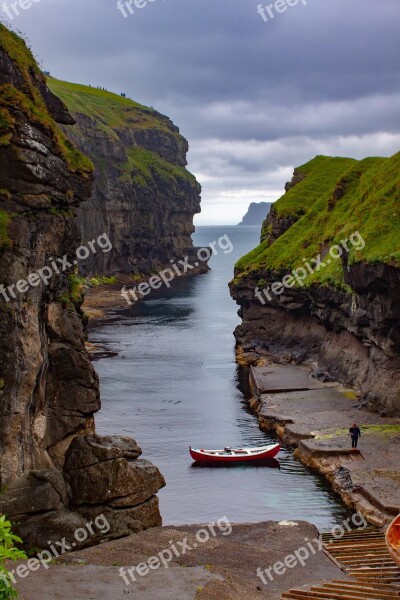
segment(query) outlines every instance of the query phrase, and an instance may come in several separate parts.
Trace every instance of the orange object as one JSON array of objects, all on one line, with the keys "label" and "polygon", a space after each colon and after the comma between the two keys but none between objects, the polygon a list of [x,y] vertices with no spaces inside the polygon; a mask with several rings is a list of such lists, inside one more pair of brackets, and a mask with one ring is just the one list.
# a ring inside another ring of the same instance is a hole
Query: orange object
[{"label": "orange object", "polygon": [[393,521],[389,526],[386,532],[386,543],[388,547],[389,551],[396,563],[400,566],[400,515],[393,520]]}]

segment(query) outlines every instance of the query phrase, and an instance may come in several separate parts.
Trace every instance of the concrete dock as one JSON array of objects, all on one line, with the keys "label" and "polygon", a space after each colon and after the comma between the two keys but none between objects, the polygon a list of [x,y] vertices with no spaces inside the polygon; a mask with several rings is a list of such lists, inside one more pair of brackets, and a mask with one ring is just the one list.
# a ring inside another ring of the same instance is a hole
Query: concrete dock
[{"label": "concrete dock", "polygon": [[[250,386],[254,395],[250,403],[258,416],[261,429],[276,432],[282,440],[296,448],[296,454],[304,464],[315,469],[327,478],[333,487],[350,507],[360,511],[372,525],[384,526],[400,512],[400,419],[382,417],[361,407],[355,391],[346,389],[334,382],[324,383],[311,377],[311,368],[289,365],[269,365],[260,367],[252,367],[250,373]],[[348,428],[355,422],[360,426],[362,432],[358,451],[352,451]]]}]

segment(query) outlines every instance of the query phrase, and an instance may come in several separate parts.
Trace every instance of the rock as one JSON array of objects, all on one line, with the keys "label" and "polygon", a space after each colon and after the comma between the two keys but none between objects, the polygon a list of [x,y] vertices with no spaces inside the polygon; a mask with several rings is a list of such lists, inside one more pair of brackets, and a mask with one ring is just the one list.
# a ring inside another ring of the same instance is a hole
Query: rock
[{"label": "rock", "polygon": [[73,470],[68,473],[72,492],[72,503],[75,505],[108,503],[112,500],[119,499],[113,506],[134,506],[147,500],[165,485],[165,481],[158,469],[147,461],[141,459],[130,462],[123,458],[119,458],[87,467]]},{"label": "rock", "polygon": [[[102,507],[102,512],[110,525],[110,531],[102,538],[110,540],[130,535],[151,527],[155,527],[161,525],[162,521],[159,510],[159,502],[157,497],[153,496],[152,498],[136,507],[128,508],[125,509],[121,508],[113,510],[111,507]],[[99,513],[98,507],[81,507],[80,510],[87,520],[94,520]]]},{"label": "rock", "polygon": [[[242,324],[237,327],[235,334],[237,345],[241,347],[250,347],[256,344],[259,352],[277,362],[290,352],[299,362],[318,364],[317,378],[322,377],[321,381],[338,381],[359,391],[368,401],[369,408],[378,413],[382,411],[388,416],[400,416],[400,341],[399,332],[400,306],[397,300],[400,290],[400,269],[390,265],[359,263],[348,265],[344,272],[346,283],[352,289],[352,293],[332,287],[315,284],[308,289],[298,287],[286,290],[285,297],[275,297],[264,305],[254,298],[254,290],[260,277],[270,283],[276,279],[275,273],[259,271],[235,280],[231,285],[231,293],[242,309]],[[274,206],[270,214],[273,220]]]},{"label": "rock", "polygon": [[45,101],[47,107],[54,120],[60,124],[69,125],[75,125],[75,119],[71,115],[66,106],[48,87],[46,82],[41,79],[38,82],[38,86],[41,94]]},{"label": "rock", "polygon": [[64,470],[68,472],[98,464],[100,462],[108,461],[119,458],[134,459],[140,456],[142,452],[136,441],[131,438],[119,436],[99,436],[95,434],[76,437],[72,442],[66,455]]},{"label": "rock", "polygon": [[288,191],[303,180],[305,176],[304,173],[295,170],[291,181],[286,183],[285,185],[285,189],[286,193]]},{"label": "rock", "polygon": [[110,507],[117,508],[135,506],[147,500],[151,495],[155,494],[166,485],[164,477],[161,474],[157,467],[147,460],[139,459],[139,460],[129,463],[132,471],[133,471],[134,487],[134,491],[124,497],[117,498],[108,503]]},{"label": "rock", "polygon": [[320,371],[316,370],[318,371],[314,371],[311,375],[312,377],[317,379],[322,382],[326,383],[327,382],[333,382],[336,380],[332,376],[327,373]]},{"label": "rock", "polygon": [[75,542],[74,548],[82,547],[93,544],[101,537],[97,530],[93,536],[88,533],[87,540],[83,543],[79,543],[73,535],[79,529],[83,529],[87,530],[86,526],[87,520],[83,518],[80,514],[66,510],[58,510],[60,511],[49,512],[31,516],[16,524],[13,529],[18,536],[25,540],[29,540],[29,545],[40,549],[49,550],[49,541],[60,551],[60,547],[55,542],[61,542],[64,537],[69,547]]},{"label": "rock", "polygon": [[11,484],[4,494],[0,495],[0,513],[4,514],[9,518],[14,518],[23,515],[45,511],[56,510],[62,510],[68,503],[67,487],[61,473],[56,470],[52,471],[41,471],[31,472],[20,477]]},{"label": "rock", "polygon": [[[71,506],[70,490],[61,470],[65,463],[74,483],[74,494],[77,499],[98,503],[93,509],[98,516],[107,501],[129,496],[128,504],[139,503],[139,508],[108,509],[121,514],[114,517],[114,536],[160,523],[158,504],[153,495],[165,482],[157,469],[145,461],[129,464],[142,453],[135,441],[121,437],[102,438],[94,435],[94,415],[100,408],[99,381],[85,346],[86,336],[79,282],[76,277],[75,252],[81,245],[81,235],[77,226],[77,213],[82,202],[87,205],[84,243],[108,230],[103,219],[97,219],[97,208],[115,227],[115,235],[123,234],[107,267],[118,270],[122,261],[127,270],[132,270],[134,253],[152,269],[161,255],[170,259],[174,250],[183,258],[192,248],[193,215],[200,207],[200,188],[195,179],[183,170],[186,159],[187,144],[169,120],[154,113],[153,129],[139,127],[139,141],[162,159],[171,160],[168,177],[154,176],[150,185],[123,184],[120,179],[127,156],[124,135],[104,134],[104,124],[94,127],[82,117],[89,132],[97,128],[98,139],[93,141],[96,157],[110,156],[104,187],[103,173],[96,171],[96,199],[101,203],[106,192],[115,188],[115,194],[105,202],[107,209],[90,201],[94,178],[92,163],[66,140],[54,119],[63,124],[75,123],[63,102],[54,96],[33,57],[23,41],[0,24],[0,86],[9,91],[0,95],[0,255],[0,281],[3,287],[0,296],[0,486],[6,486],[6,492],[0,496],[0,512],[18,520],[18,530],[26,545],[46,546],[49,538],[61,538],[82,525],[82,517]],[[170,174],[182,168],[183,182]],[[133,134],[129,144],[137,146]],[[35,112],[26,109],[34,104]]]},{"label": "rock", "polygon": [[[99,115],[103,109],[99,106],[90,116],[72,112],[76,123],[75,127],[63,127],[65,135],[96,164],[94,192],[89,202],[82,204],[78,211],[78,223],[83,242],[94,239],[105,232],[109,235],[113,246],[110,252],[92,253],[81,265],[82,273],[87,276],[112,275],[116,273],[148,273],[165,265],[173,258],[181,259],[194,254],[191,236],[194,230],[193,216],[200,211],[200,196],[201,188],[194,176],[184,169],[187,163],[188,143],[169,118],[153,110],[138,106],[125,100],[121,108],[121,100],[109,98],[109,110],[114,112],[121,121],[118,126],[106,125]],[[63,90],[57,84],[57,91],[73,112],[74,94],[69,88],[63,97]],[[142,153],[155,165],[144,172],[139,169]],[[95,90],[87,88],[84,93],[91,96],[91,106],[95,107],[98,100]],[[133,160],[134,152],[138,152],[138,161]]]},{"label": "rock", "polygon": [[[15,86],[10,90],[18,100],[8,104],[0,98],[2,117],[2,140],[9,140],[0,145],[0,212],[9,216],[7,237],[13,242],[4,244],[1,238],[0,280],[6,289],[14,284],[14,295],[0,295],[0,375],[2,382],[0,393],[0,446],[3,452],[0,467],[0,484],[8,484],[28,471],[55,467],[48,449],[67,435],[88,432],[93,428],[93,414],[99,407],[98,380],[84,346],[85,336],[79,304],[70,301],[72,267],[56,273],[45,282],[39,279],[23,293],[15,290],[16,284],[49,265],[49,257],[69,256],[80,243],[74,215],[79,204],[90,197],[92,182],[91,167],[76,153],[74,169],[60,143],[60,132],[50,116],[58,114],[63,123],[69,119],[61,104],[47,89],[46,82],[24,42],[0,25],[2,42],[0,50],[0,85]],[[38,113],[43,120],[26,111],[24,102],[31,102],[34,89]],[[58,310],[47,309],[55,304]],[[57,327],[53,316],[57,312]]]},{"label": "rock", "polygon": [[281,236],[300,218],[300,214],[293,215],[285,217],[278,217],[273,204],[262,227],[261,241],[267,240],[269,245],[273,243],[277,239]]}]

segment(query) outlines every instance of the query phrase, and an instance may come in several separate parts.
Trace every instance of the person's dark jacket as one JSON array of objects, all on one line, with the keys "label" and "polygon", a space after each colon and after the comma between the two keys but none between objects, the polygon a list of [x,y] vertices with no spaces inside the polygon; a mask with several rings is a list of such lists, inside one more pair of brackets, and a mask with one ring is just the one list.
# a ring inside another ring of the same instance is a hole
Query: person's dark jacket
[{"label": "person's dark jacket", "polygon": [[361,437],[361,432],[359,427],[351,427],[349,430],[350,433],[352,437],[358,438]]}]

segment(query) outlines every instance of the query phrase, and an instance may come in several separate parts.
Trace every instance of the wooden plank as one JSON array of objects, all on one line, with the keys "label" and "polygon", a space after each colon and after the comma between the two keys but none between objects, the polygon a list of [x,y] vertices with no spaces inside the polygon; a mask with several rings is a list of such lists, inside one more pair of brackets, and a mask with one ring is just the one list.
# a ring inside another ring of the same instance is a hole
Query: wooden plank
[{"label": "wooden plank", "polygon": [[[339,580],[335,579],[331,581],[334,583],[337,583],[349,585],[357,584],[357,582],[358,581],[349,579],[350,580]],[[396,586],[388,584],[378,584],[377,582],[377,586],[379,589],[384,588],[388,589],[389,588],[395,591],[400,591],[400,589]]]},{"label": "wooden plank", "polygon": [[341,592],[346,593],[350,591],[353,593],[355,592],[359,592],[366,598],[381,599],[385,599],[390,600],[395,598],[399,599],[399,594],[395,592],[379,590],[378,589],[365,586],[341,586],[338,584],[325,584],[324,589],[334,590],[338,593]]},{"label": "wooden plank", "polygon": [[324,543],[324,551],[336,565],[347,573],[353,579],[345,580],[335,580],[313,587],[308,591],[297,589],[291,590],[282,595],[282,598],[301,600],[311,599],[316,600],[391,600],[400,598],[400,570],[389,554],[385,541],[384,533],[372,527],[362,531],[356,530],[347,533],[341,538],[337,540],[329,533],[322,534],[321,538]]},{"label": "wooden plank", "polygon": [[[355,593],[352,591],[344,595],[336,593],[337,592],[326,590],[325,592],[319,590],[315,591],[311,590],[307,593],[307,597],[315,599],[317,598],[321,600],[364,600],[365,596],[362,591]],[[295,595],[295,597],[299,598],[297,590],[291,590],[290,593]],[[300,597],[305,593],[299,590]]]},{"label": "wooden plank", "polygon": [[296,600],[308,600],[308,598],[311,597],[307,595],[307,591],[306,593],[305,591],[303,596],[296,596],[291,593],[293,592],[284,592],[286,593],[282,594],[281,598],[296,598]]}]

